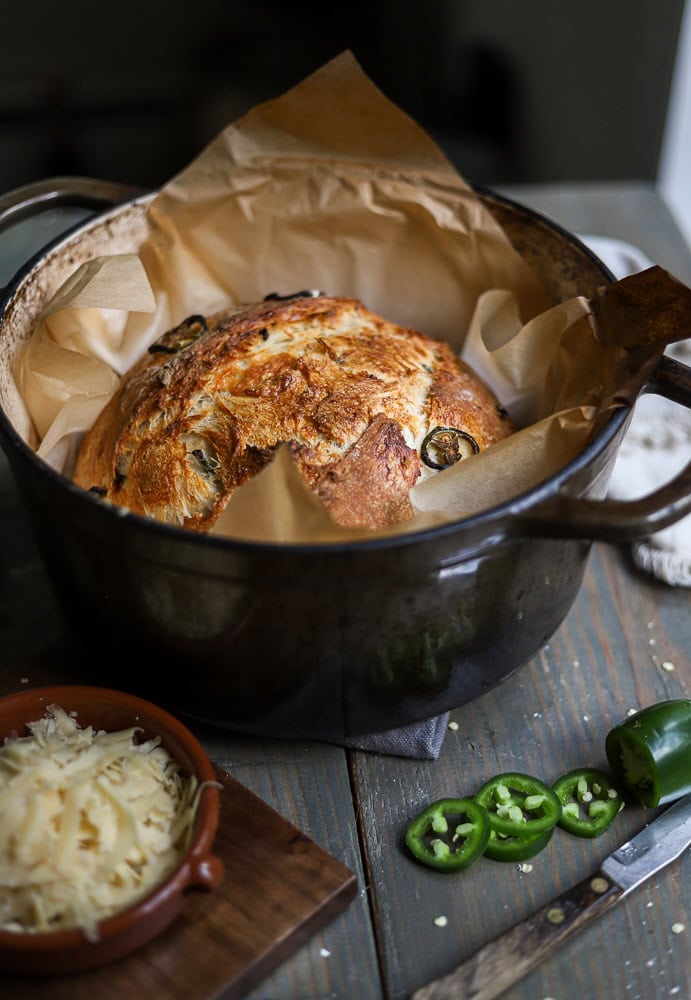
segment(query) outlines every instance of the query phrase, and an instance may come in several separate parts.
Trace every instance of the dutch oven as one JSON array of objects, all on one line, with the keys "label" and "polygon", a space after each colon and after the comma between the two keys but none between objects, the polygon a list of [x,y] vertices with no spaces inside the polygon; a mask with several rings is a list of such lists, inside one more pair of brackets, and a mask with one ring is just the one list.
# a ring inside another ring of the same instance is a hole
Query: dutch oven
[{"label": "dutch oven", "polygon": [[[89,683],[125,685],[196,719],[250,733],[326,739],[363,735],[426,718],[476,699],[531,659],[560,625],[578,593],[592,541],[625,542],[645,537],[691,512],[691,465],[646,499],[624,503],[605,499],[611,471],[633,407],[621,405],[575,460],[536,487],[478,515],[418,533],[353,542],[311,545],[258,543],[198,535],[107,506],[38,459],[24,439],[12,369],[43,305],[80,263],[102,254],[136,252],[146,233],[146,208],[153,194],[137,194],[118,185],[78,178],[62,178],[30,185],[0,198],[0,229],[51,207],[71,205],[91,210],[89,216],[41,250],[3,290],[0,319],[0,438],[59,600],[88,652]],[[613,278],[605,266],[576,238],[536,212],[487,190],[477,193],[559,302],[577,294],[589,296]],[[643,388],[691,407],[691,370],[663,355]]]}]

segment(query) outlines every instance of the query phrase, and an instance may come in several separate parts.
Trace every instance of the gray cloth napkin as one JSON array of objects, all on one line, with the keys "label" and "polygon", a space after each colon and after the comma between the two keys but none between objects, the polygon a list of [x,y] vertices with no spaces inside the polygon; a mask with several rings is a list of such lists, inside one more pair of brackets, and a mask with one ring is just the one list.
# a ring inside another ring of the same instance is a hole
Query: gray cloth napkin
[{"label": "gray cloth napkin", "polygon": [[420,759],[437,759],[441,750],[449,719],[449,713],[444,713],[430,719],[368,736],[346,739],[340,744],[349,748]]}]

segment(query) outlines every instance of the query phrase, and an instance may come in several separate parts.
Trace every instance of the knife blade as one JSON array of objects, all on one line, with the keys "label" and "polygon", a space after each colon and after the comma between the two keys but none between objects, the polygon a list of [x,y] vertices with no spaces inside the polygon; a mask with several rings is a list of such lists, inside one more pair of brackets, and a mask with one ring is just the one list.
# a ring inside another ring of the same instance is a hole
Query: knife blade
[{"label": "knife blade", "polygon": [[605,859],[598,870],[486,945],[450,973],[416,990],[410,1000],[492,1000],[522,978],[567,939],[598,917],[656,873],[682,855],[691,844],[691,793],[669,808]]}]

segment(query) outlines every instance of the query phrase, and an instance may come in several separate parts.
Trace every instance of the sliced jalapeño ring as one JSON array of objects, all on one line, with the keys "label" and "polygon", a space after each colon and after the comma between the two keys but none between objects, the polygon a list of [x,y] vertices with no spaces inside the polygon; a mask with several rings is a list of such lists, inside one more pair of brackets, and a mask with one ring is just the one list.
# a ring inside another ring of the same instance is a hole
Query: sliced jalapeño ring
[{"label": "sliced jalape\u00f1o ring", "polygon": [[412,855],[423,864],[441,871],[458,871],[466,868],[482,855],[489,841],[490,831],[489,819],[486,810],[471,798],[444,798],[431,803],[410,822],[406,831],[405,841]]},{"label": "sliced jalape\u00f1o ring", "polygon": [[551,830],[556,826],[561,816],[561,803],[552,788],[533,776],[515,772],[505,772],[487,781],[475,795],[475,800],[487,809],[492,829],[497,833],[510,837],[523,837]]},{"label": "sliced jalape\u00f1o ring", "polygon": [[480,451],[477,441],[467,432],[453,427],[437,426],[426,435],[421,445],[421,459],[428,467],[438,470],[443,470]]}]

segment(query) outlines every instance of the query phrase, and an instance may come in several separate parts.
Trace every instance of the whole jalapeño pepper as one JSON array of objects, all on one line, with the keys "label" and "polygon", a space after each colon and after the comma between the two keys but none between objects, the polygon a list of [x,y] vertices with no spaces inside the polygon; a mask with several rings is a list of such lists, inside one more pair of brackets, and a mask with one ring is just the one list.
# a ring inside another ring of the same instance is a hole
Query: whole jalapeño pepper
[{"label": "whole jalape\u00f1o pepper", "polygon": [[471,799],[446,798],[431,803],[411,821],[406,832],[406,843],[413,856],[423,864],[441,871],[458,871],[467,867],[482,855],[489,840],[490,826],[486,810]]},{"label": "whole jalape\u00f1o pepper", "polygon": [[609,732],[605,742],[606,755],[611,768],[621,785],[641,800],[646,806],[653,807],[672,801],[691,791],[691,699],[677,699],[654,704],[635,713]]}]

